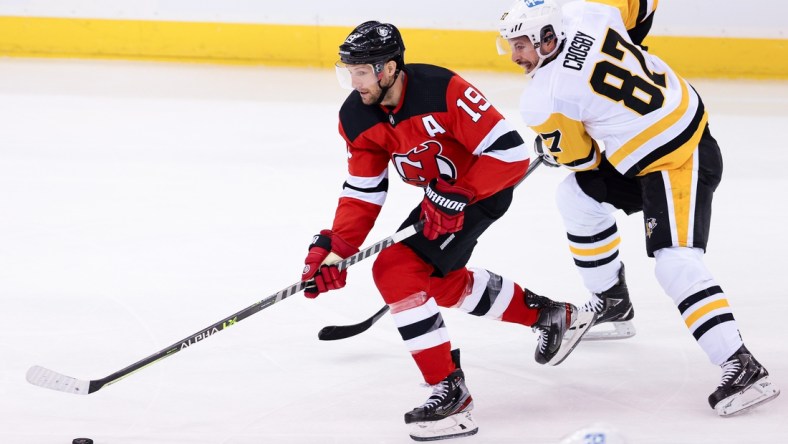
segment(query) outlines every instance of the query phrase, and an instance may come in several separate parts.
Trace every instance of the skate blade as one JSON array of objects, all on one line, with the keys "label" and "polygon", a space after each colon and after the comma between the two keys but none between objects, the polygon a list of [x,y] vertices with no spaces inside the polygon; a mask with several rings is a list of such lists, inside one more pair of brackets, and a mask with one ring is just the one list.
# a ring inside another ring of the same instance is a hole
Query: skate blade
[{"label": "skate blade", "polygon": [[762,378],[752,385],[742,391],[720,401],[715,407],[717,414],[723,417],[730,417],[742,413],[776,398],[780,393],[779,388],[772,384],[767,376]]},{"label": "skate blade", "polygon": [[567,331],[574,330],[574,334],[572,338],[564,342],[556,354],[547,363],[547,365],[554,366],[559,364],[565,360],[589,330],[596,318],[597,314],[590,311],[579,311],[577,317],[577,318]]},{"label": "skate blade", "polygon": [[[636,334],[636,330],[633,321],[621,321],[619,322],[608,322],[594,326],[587,332],[583,338],[584,341],[607,340],[617,340],[630,338]],[[574,329],[570,329],[565,335],[563,339],[566,340],[571,340],[575,333]]]},{"label": "skate blade", "polygon": [[410,436],[414,441],[432,441],[455,438],[474,435],[478,432],[478,428],[471,416],[470,410],[452,415],[437,421],[426,421],[413,423]]}]

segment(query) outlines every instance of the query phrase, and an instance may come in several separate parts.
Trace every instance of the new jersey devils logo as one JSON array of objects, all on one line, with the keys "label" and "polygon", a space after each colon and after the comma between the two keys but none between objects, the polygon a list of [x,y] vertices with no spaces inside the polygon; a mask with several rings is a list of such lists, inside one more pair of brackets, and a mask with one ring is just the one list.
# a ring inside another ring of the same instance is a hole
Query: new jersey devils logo
[{"label": "new jersey devils logo", "polygon": [[402,179],[406,182],[414,185],[423,187],[432,179],[442,175],[452,179],[456,179],[456,167],[449,159],[441,155],[442,150],[442,146],[438,141],[430,140],[422,143],[420,146],[413,148],[405,154],[393,154],[393,162]]}]

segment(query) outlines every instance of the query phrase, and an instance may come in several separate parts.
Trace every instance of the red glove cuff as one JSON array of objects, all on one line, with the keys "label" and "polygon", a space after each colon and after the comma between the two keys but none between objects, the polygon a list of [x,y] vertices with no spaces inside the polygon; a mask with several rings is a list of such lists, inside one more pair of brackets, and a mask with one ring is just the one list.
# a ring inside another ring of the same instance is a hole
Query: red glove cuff
[{"label": "red glove cuff", "polygon": [[319,234],[314,236],[304,263],[301,280],[306,281],[314,278],[314,283],[308,285],[304,292],[307,297],[313,298],[323,292],[345,287],[346,270],[339,271],[337,266],[324,263],[331,253],[344,259],[358,252],[358,248],[354,247],[335,234],[330,230],[322,230]]}]

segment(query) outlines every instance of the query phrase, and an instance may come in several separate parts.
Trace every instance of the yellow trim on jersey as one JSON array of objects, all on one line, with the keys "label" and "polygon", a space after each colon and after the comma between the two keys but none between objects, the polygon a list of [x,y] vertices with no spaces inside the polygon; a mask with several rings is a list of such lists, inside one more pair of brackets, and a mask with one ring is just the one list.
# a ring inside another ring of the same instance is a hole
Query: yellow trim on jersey
[{"label": "yellow trim on jersey", "polygon": [[721,299],[719,300],[713,301],[698,309],[693,314],[686,318],[685,323],[690,329],[694,323],[703,316],[708,313],[716,309],[724,308],[729,306],[727,299]]},{"label": "yellow trim on jersey", "polygon": [[574,255],[581,256],[594,256],[609,252],[619,246],[621,241],[620,236],[611,242],[605,245],[596,248],[590,249],[586,249],[574,247],[570,245],[570,250]]},{"label": "yellow trim on jersey", "polygon": [[532,129],[541,135],[546,146],[557,160],[562,164],[573,170],[579,171],[592,169],[597,167],[601,161],[600,150],[598,146],[586,131],[583,123],[560,113],[553,113],[541,124],[533,126]]},{"label": "yellow trim on jersey", "polygon": [[[619,10],[623,21],[628,31],[638,25],[637,20],[641,13],[640,8],[641,0],[586,0],[591,3],[597,3],[607,5],[615,8]],[[644,18],[645,17],[656,9],[658,4],[658,0],[654,0],[652,9],[643,13]]]},{"label": "yellow trim on jersey", "polygon": [[[189,22],[0,16],[0,56],[29,57],[102,58],[146,60],[168,60],[232,64],[255,64],[301,66],[331,68],[338,57],[338,46],[354,26],[330,26]],[[644,42],[652,53],[666,61],[676,72],[685,77],[726,78],[788,79],[788,38],[648,36]],[[508,57],[496,56],[493,44],[497,35],[496,31],[446,30],[400,28],[407,45],[406,61],[438,64],[454,70],[477,69],[522,74],[522,69],[511,62]],[[746,63],[731,63],[731,54],[748,54]]]},{"label": "yellow trim on jersey", "polygon": [[636,175],[642,176],[652,172],[666,170],[674,170],[682,167],[689,157],[691,157],[693,152],[698,146],[708,121],[708,112],[705,110],[697,129],[688,141],[667,155],[663,157],[657,162],[652,163],[649,167],[645,168]]},{"label": "yellow trim on jersey", "polygon": [[[677,108],[624,144],[612,154],[608,154],[608,158],[612,165],[616,166],[622,162],[624,158],[630,155],[646,142],[676,124],[686,113],[689,107],[690,97],[686,81],[679,77],[682,90],[682,100]],[[698,145],[708,120],[708,112],[704,110],[702,118],[691,138],[685,143],[638,173],[638,176],[661,170],[673,170],[681,167],[687,160]]]},{"label": "yellow trim on jersey", "polygon": [[633,153],[645,143],[664,131],[674,125],[686,114],[690,101],[690,97],[688,87],[686,81],[679,77],[679,81],[681,86],[681,102],[677,108],[624,144],[611,155],[608,152],[608,158],[612,165],[616,166],[621,163],[624,159]]}]

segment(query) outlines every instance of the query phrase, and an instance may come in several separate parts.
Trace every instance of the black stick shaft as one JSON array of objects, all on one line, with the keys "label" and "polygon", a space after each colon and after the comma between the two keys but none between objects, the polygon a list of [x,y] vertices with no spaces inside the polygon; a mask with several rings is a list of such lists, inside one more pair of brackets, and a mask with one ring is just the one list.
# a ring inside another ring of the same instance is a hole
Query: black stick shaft
[{"label": "black stick shaft", "polygon": [[[300,292],[307,286],[308,282],[300,281],[275,293],[256,303],[205,328],[159,351],[101,379],[90,381],[88,393],[92,393],[107,385],[112,384],[144,368],[185,349],[234,325],[244,319],[292,295]],[[409,226],[341,261],[336,265],[342,270],[374,255],[394,244],[399,242],[421,230],[423,222],[417,222],[415,225]]]}]

